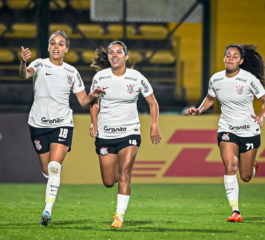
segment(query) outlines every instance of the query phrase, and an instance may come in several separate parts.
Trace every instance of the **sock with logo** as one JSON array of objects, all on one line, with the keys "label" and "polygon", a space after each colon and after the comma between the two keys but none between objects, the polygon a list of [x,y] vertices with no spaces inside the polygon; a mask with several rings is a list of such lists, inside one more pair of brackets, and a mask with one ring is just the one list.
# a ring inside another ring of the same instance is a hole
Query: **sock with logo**
[{"label": "sock with logo", "polygon": [[130,195],[126,195],[118,194],[117,197],[117,203],[116,214],[123,223],[123,219],[128,206],[129,200],[130,199]]},{"label": "sock with logo", "polygon": [[230,205],[232,209],[232,211],[239,211],[238,204],[238,200],[239,188],[238,184],[237,175],[224,175],[224,182],[227,198]]},{"label": "sock with logo", "polygon": [[46,192],[45,207],[44,212],[47,211],[51,214],[53,206],[55,202],[58,191],[59,190],[60,182],[61,164],[55,161],[51,161],[48,165],[48,168],[49,178],[47,183]]}]

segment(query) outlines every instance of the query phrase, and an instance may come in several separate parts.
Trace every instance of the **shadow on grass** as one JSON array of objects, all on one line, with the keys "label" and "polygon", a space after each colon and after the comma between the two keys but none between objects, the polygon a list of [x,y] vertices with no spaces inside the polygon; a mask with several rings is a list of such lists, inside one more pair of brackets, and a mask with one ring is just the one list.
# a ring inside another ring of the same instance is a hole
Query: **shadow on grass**
[{"label": "shadow on grass", "polygon": [[256,222],[265,221],[265,217],[246,217],[244,218],[243,219],[243,223],[251,223]]},{"label": "shadow on grass", "polygon": [[[67,225],[83,223],[95,223],[90,219],[80,219],[78,220],[61,221],[56,221],[52,222],[53,227],[54,226],[61,225]],[[0,225],[0,229],[5,229],[7,227],[23,227],[34,226],[38,226],[39,224],[39,222],[33,222],[35,223],[29,222],[31,223],[1,223]]]}]

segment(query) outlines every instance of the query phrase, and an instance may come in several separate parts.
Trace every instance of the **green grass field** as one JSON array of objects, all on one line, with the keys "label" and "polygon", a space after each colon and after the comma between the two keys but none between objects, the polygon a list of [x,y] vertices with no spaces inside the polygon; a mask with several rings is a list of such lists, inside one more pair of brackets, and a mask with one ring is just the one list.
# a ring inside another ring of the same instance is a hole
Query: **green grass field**
[{"label": "green grass field", "polygon": [[47,228],[39,226],[39,221],[44,205],[45,184],[0,184],[0,239],[90,239],[176,239],[265,239],[265,190],[263,185],[240,185],[240,208],[244,223],[227,223],[226,219],[231,213],[225,194],[224,185],[188,184],[142,185],[138,184],[132,185],[132,194],[129,207],[126,213],[124,227],[120,229],[110,229],[113,218],[113,213],[116,209],[117,186],[110,190],[101,185],[61,185],[55,206],[52,215],[52,222]]}]

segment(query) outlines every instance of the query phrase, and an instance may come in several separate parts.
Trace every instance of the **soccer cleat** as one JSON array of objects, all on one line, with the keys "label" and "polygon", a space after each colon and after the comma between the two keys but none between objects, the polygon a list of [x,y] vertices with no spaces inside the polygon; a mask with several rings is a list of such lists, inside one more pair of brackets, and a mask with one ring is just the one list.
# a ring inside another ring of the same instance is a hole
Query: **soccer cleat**
[{"label": "soccer cleat", "polygon": [[255,175],[259,170],[259,161],[258,163],[255,159],[254,165],[255,169]]},{"label": "soccer cleat", "polygon": [[44,211],[46,212],[42,213],[40,222],[40,226],[44,226],[47,227],[51,221],[51,217],[48,211]]},{"label": "soccer cleat", "polygon": [[239,212],[234,211],[232,215],[232,216],[227,219],[227,222],[242,222],[242,217]]},{"label": "soccer cleat", "polygon": [[116,213],[113,214],[116,216],[112,217],[115,219],[111,225],[111,227],[116,228],[121,228],[123,224],[124,223],[120,220],[119,216],[116,215]]}]

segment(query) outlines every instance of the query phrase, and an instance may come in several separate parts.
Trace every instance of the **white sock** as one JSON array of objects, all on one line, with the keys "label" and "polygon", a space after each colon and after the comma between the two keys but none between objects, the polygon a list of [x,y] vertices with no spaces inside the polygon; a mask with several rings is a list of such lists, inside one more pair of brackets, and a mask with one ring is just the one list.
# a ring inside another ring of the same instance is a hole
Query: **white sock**
[{"label": "white sock", "polygon": [[126,195],[118,194],[117,197],[117,203],[116,214],[123,223],[123,219],[128,206],[129,200],[130,199],[130,195]]},{"label": "white sock", "polygon": [[227,198],[230,205],[232,209],[232,211],[239,211],[238,204],[238,200],[239,188],[238,184],[237,175],[224,175],[224,182]]},{"label": "white sock", "polygon": [[254,178],[256,171],[255,164],[253,167],[253,171],[251,179]]},{"label": "white sock", "polygon": [[55,202],[58,191],[59,190],[60,182],[61,164],[55,161],[51,161],[48,165],[48,169],[49,177],[47,184],[46,191],[45,208],[44,211],[48,211],[50,214],[51,216],[52,209]]}]

